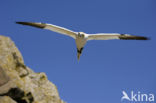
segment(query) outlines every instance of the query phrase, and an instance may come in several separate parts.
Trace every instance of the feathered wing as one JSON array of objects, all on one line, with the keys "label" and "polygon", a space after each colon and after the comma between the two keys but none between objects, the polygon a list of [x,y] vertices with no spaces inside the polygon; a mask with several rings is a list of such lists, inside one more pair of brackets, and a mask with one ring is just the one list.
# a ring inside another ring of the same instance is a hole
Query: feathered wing
[{"label": "feathered wing", "polygon": [[128,40],[148,40],[149,38],[141,36],[137,36],[126,34],[112,33],[100,33],[96,34],[92,34],[88,35],[87,41],[88,40],[108,40],[115,39]]},{"label": "feathered wing", "polygon": [[39,28],[44,29],[46,29],[56,32],[69,36],[75,39],[77,34],[75,33],[77,32],[74,32],[68,29],[58,26],[51,24],[41,23],[27,22],[15,22],[18,24],[27,25]]}]

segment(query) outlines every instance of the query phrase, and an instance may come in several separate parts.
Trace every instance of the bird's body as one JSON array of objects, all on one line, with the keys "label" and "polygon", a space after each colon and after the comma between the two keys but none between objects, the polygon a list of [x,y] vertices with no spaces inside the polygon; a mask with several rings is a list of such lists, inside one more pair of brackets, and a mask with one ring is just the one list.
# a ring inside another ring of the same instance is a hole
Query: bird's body
[{"label": "bird's body", "polygon": [[83,48],[85,45],[87,41],[87,35],[84,35],[86,34],[82,32],[78,32],[78,35],[77,35],[75,40],[77,48],[77,55],[79,61]]},{"label": "bird's body", "polygon": [[77,34],[75,41],[76,41],[77,48],[80,49],[86,44],[87,40],[85,33],[81,32],[78,32],[78,36]]},{"label": "bird's body", "polygon": [[18,24],[27,25],[37,27],[43,29],[47,29],[52,31],[57,32],[61,34],[63,34],[71,37],[75,39],[76,44],[77,48],[77,54],[78,60],[79,60],[82,53],[82,51],[84,47],[87,42],[87,41],[92,40],[107,40],[116,39],[131,40],[148,40],[148,38],[140,36],[135,36],[127,34],[111,33],[103,33],[93,34],[89,34],[82,32],[75,32],[65,28],[51,24],[41,23],[25,22],[15,22]]}]

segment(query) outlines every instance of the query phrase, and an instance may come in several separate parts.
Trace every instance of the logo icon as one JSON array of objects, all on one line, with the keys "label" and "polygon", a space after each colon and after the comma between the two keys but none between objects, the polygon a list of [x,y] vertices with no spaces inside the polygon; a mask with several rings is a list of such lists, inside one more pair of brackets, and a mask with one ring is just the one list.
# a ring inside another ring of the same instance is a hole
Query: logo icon
[{"label": "logo icon", "polygon": [[141,102],[154,102],[154,94],[150,93],[151,94],[141,93],[140,91],[136,92],[132,91],[131,90],[130,95],[127,95],[129,94],[124,91],[122,91],[123,96],[121,97],[121,101],[127,100],[128,101]]},{"label": "logo icon", "polygon": [[122,102],[125,98],[126,99],[130,101],[130,99],[125,91],[122,91],[123,95],[121,99]]}]

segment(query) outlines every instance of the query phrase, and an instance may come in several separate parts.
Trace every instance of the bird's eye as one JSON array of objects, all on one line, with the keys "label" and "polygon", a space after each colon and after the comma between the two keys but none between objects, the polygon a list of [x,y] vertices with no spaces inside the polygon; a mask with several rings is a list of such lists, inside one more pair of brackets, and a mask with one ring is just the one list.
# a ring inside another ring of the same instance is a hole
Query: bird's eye
[{"label": "bird's eye", "polygon": [[84,37],[83,33],[82,36],[83,37]]}]

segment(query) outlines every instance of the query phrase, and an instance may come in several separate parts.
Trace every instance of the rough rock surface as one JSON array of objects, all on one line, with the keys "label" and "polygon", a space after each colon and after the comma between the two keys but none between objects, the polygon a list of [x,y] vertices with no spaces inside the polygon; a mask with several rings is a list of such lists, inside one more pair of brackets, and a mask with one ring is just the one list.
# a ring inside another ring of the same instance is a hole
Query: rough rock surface
[{"label": "rough rock surface", "polygon": [[19,51],[16,47],[14,43],[8,37],[0,36],[0,103],[64,103],[60,98],[56,87],[54,84],[49,81],[44,73],[36,73],[34,72],[29,68],[25,65],[22,57]]}]

